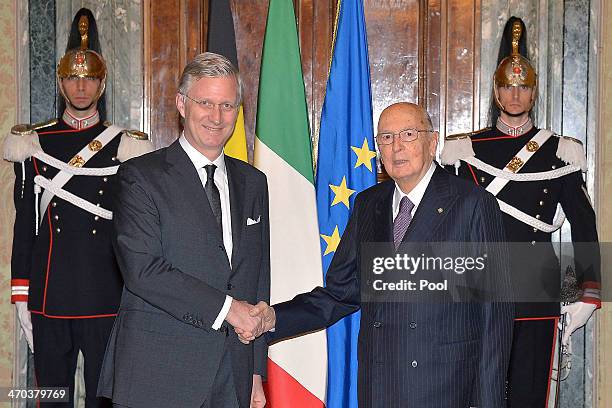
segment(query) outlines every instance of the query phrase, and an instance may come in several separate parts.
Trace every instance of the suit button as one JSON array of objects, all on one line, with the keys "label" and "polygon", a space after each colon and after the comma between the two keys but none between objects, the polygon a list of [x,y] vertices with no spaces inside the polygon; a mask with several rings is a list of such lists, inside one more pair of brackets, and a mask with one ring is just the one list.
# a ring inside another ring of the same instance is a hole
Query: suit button
[{"label": "suit button", "polygon": [[382,324],[382,323],[377,321],[373,323],[373,327],[376,328],[380,328]]},{"label": "suit button", "polygon": [[409,325],[411,329],[416,329],[417,325],[417,323],[415,322],[410,322],[410,325]]},{"label": "suit button", "polygon": [[230,290],[232,290],[233,286],[231,283],[228,283],[227,285],[227,289]]},{"label": "suit button", "polygon": [[183,320],[185,321],[188,321],[189,320],[189,316],[190,315],[186,314],[183,316]]},{"label": "suit button", "polygon": [[419,365],[418,364],[416,360],[413,360],[411,364],[412,367],[415,368]]},{"label": "suit button", "polygon": [[52,207],[56,207],[57,206],[57,202],[52,202],[51,205],[52,203]]},{"label": "suit button", "polygon": [[107,182],[108,180],[107,176],[106,178],[105,176],[103,179],[104,182]]},{"label": "suit button", "polygon": [[56,228],[56,232],[58,235],[61,231],[61,229],[60,228]]},{"label": "suit button", "polygon": [[99,195],[103,195],[104,191],[103,193],[103,190],[99,190],[98,193]]},{"label": "suit button", "polygon": [[92,233],[94,236],[97,232],[97,230],[95,229],[94,230],[93,228]]},{"label": "suit button", "polygon": [[59,221],[59,216],[56,214],[56,216],[55,214],[53,218],[57,221],[58,219]]}]

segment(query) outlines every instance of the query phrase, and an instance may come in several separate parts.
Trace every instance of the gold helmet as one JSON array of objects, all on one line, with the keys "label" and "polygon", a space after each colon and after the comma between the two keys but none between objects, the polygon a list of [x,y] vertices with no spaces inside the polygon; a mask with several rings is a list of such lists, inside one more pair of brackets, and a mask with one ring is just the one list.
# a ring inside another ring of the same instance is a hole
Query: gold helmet
[{"label": "gold helmet", "polygon": [[105,62],[102,56],[94,50],[88,48],[89,38],[89,20],[86,15],[82,15],[79,20],[78,25],[78,30],[81,37],[80,47],[70,49],[61,59],[57,67],[57,74],[60,91],[65,99],[67,98],[60,80],[73,77],[100,79],[100,85],[96,96],[93,100],[97,101],[103,93],[105,89],[105,82],[107,74],[107,70]]},{"label": "gold helmet", "polygon": [[[495,101],[498,107],[503,110],[504,108],[499,99],[498,87],[514,87],[523,86],[528,87],[533,89],[537,89],[537,76],[535,70],[528,59],[521,55],[519,51],[519,43],[523,33],[521,21],[517,19],[512,25],[512,50],[511,54],[502,60],[495,71],[494,78],[494,91]],[[536,93],[534,92],[532,98],[530,109],[535,101]]]}]

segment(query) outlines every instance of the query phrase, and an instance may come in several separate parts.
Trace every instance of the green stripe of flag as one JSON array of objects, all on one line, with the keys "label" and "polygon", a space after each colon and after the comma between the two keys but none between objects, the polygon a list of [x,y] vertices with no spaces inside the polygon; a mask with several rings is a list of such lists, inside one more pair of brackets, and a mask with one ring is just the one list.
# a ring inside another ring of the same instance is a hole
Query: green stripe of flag
[{"label": "green stripe of flag", "polygon": [[272,150],[313,184],[312,155],[305,94],[295,17],[292,0],[270,0],[262,57],[259,88],[256,136]]}]

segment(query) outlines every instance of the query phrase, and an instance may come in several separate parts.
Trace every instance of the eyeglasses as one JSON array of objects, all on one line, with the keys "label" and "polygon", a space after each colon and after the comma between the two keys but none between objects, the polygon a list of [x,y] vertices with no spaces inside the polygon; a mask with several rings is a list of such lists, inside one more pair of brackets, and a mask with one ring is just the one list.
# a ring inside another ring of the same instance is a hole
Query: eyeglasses
[{"label": "eyeglasses", "polygon": [[181,94],[186,98],[207,110],[212,111],[217,105],[222,112],[231,112],[237,109],[236,105],[228,102],[224,102],[217,104],[205,99],[201,100],[197,100],[185,94]]},{"label": "eyeglasses", "polygon": [[388,145],[392,144],[395,136],[399,136],[400,141],[405,142],[411,142],[417,139],[420,135],[420,133],[432,133],[434,130],[410,129],[403,129],[396,133],[387,132],[383,133],[378,133],[376,136],[376,140],[379,145]]}]

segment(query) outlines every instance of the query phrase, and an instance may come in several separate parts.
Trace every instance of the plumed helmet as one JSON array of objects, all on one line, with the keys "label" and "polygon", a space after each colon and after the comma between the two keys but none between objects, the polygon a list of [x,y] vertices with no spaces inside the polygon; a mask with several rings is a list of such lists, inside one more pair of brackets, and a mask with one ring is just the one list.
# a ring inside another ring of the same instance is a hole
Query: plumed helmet
[{"label": "plumed helmet", "polygon": [[[61,59],[57,67],[57,74],[58,80],[74,77],[100,79],[101,83],[95,100],[98,100],[104,91],[107,74],[107,70],[105,62],[102,56],[97,52],[89,48],[90,34],[90,22],[87,14],[82,14],[78,21],[78,32],[80,36],[80,45],[76,47],[69,49]],[[59,86],[63,96],[66,97],[62,86]]]},{"label": "plumed helmet", "polygon": [[[498,87],[519,86],[525,86],[533,89],[537,88],[537,75],[530,61],[520,53],[520,42],[523,36],[523,22],[516,17],[512,23],[511,32],[511,43],[512,49],[511,54],[504,58],[499,64],[494,74],[494,89],[495,101],[499,108],[504,109],[499,100]],[[532,107],[535,100],[535,91],[532,100]]]}]

